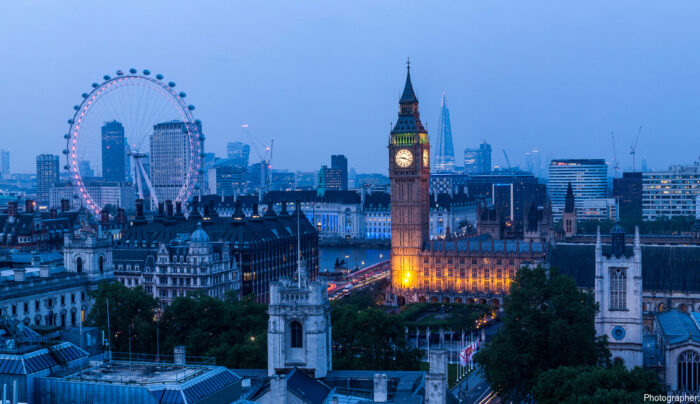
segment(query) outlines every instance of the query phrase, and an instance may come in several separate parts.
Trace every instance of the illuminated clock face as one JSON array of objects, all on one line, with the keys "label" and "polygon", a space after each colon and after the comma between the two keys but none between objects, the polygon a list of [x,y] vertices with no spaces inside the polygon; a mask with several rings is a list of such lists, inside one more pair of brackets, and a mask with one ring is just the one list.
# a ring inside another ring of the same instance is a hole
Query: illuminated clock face
[{"label": "illuminated clock face", "polygon": [[429,165],[429,152],[426,148],[424,151],[423,149],[423,166],[428,167]]},{"label": "illuminated clock face", "polygon": [[413,160],[413,156],[410,150],[405,149],[401,149],[396,153],[395,157],[395,161],[397,165],[403,168],[409,167],[412,164]]}]

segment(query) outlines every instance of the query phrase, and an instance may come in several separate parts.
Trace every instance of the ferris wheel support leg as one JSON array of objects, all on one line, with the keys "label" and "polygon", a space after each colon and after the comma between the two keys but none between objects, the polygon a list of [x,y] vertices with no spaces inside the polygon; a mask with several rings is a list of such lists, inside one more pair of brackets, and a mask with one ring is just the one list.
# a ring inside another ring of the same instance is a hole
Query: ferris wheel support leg
[{"label": "ferris wheel support leg", "polygon": [[151,199],[153,203],[153,204],[152,208],[158,206],[158,199],[154,189],[148,176],[145,171],[141,162],[137,158],[137,163],[138,167],[141,171],[143,178],[146,183],[148,190],[149,188]]},{"label": "ferris wheel support leg", "polygon": [[135,167],[135,175],[137,186],[137,188],[139,199],[143,199],[144,195],[143,194],[143,190],[141,182],[142,181],[141,176],[141,172],[139,168],[139,163],[137,159],[132,157],[133,162]]}]

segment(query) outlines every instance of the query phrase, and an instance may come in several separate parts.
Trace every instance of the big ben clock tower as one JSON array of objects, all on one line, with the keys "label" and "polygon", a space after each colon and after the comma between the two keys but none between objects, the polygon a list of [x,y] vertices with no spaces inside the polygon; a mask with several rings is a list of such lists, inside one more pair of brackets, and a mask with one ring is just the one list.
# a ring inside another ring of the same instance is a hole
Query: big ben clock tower
[{"label": "big ben clock tower", "polygon": [[410,65],[407,61],[407,74],[405,86],[399,104],[399,117],[392,130],[388,147],[389,153],[389,175],[391,187],[391,282],[394,294],[402,297],[402,290],[410,289],[418,287],[419,264],[419,253],[429,238],[429,202],[430,146],[427,132],[421,123],[418,108],[418,101],[413,90],[410,75]]}]

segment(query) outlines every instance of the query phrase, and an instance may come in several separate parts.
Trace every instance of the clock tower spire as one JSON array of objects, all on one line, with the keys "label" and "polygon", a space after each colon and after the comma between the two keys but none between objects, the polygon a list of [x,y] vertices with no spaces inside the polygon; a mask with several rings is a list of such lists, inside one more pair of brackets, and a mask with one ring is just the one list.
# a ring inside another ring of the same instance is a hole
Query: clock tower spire
[{"label": "clock tower spire", "polygon": [[429,239],[429,198],[428,191],[430,171],[430,146],[427,132],[421,122],[418,106],[418,100],[413,89],[410,73],[410,62],[407,61],[407,74],[404,89],[399,102],[399,112],[397,121],[391,132],[389,147],[389,174],[391,186],[391,281],[393,290],[399,303],[405,302],[410,290],[418,287],[419,269],[418,255]]}]

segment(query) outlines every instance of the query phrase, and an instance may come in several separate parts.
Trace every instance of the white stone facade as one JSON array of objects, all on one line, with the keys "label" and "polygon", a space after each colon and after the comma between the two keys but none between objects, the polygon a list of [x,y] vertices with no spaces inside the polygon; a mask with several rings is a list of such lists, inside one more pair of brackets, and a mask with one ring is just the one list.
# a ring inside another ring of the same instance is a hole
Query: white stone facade
[{"label": "white stone facade", "polygon": [[599,311],[596,316],[595,321],[597,335],[607,335],[609,343],[609,347],[614,360],[619,358],[629,368],[643,365],[642,280],[641,247],[637,228],[635,235],[635,239],[632,256],[628,257],[624,254],[616,257],[614,253],[609,256],[603,255],[600,237],[598,233],[595,251],[595,298],[599,306]]},{"label": "white stone facade", "polygon": [[280,370],[296,367],[313,372],[315,378],[323,378],[332,368],[330,307],[325,283],[319,282],[303,282],[299,285],[296,281],[288,280],[271,284],[270,293],[268,336],[268,375],[273,376]]}]

